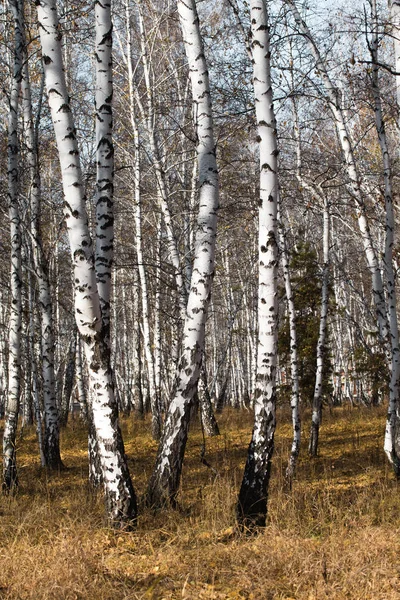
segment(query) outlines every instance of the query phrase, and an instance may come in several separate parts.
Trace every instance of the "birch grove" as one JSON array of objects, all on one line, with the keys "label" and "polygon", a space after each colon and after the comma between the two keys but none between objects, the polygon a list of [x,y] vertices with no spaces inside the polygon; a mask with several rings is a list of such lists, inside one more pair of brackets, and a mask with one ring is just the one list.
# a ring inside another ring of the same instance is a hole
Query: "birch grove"
[{"label": "birch grove", "polygon": [[[399,477],[399,384],[397,204],[399,119],[398,52],[399,40],[398,3],[385,7],[372,1],[369,10],[357,7],[316,21],[298,1],[288,0],[273,6],[262,0],[229,3],[159,0],[97,2],[93,9],[41,0],[36,9],[12,0],[1,9],[0,44],[5,67],[1,73],[0,130],[5,151],[1,157],[0,206],[3,217],[0,244],[0,415],[3,419],[3,491],[12,492],[24,475],[17,471],[17,450],[31,430],[37,441],[37,460],[53,480],[68,473],[70,436],[81,427],[88,432],[88,478],[92,492],[104,491],[107,518],[114,526],[130,528],[137,521],[137,501],[128,466],[133,462],[139,490],[150,510],[179,506],[187,491],[182,473],[190,427],[190,457],[216,481],[224,468],[206,456],[226,441],[226,423],[253,424],[247,455],[231,479],[238,529],[253,532],[267,523],[270,478],[283,466],[280,481],[288,494],[296,493],[297,478],[310,458],[316,471],[328,453],[322,417],[326,408],[369,406],[388,415],[379,443]],[[122,431],[148,436],[148,461],[155,459],[154,469],[136,473],[136,443],[124,444]],[[277,418],[283,423],[279,460],[273,461]],[[310,433],[308,448],[302,444],[305,426]]]}]

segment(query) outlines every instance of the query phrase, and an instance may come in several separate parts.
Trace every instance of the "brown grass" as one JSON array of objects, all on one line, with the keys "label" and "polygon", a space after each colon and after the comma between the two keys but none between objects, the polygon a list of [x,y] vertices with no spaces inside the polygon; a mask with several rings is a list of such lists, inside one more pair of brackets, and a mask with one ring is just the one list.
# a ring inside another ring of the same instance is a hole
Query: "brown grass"
[{"label": "brown grass", "polygon": [[[15,498],[1,498],[0,559],[0,599],[86,599],[90,600],[123,599],[276,599],[317,600],[330,599],[388,600],[400,598],[400,502],[398,486],[385,462],[382,451],[384,410],[338,409],[326,416],[321,435],[321,456],[311,463],[304,452],[292,492],[285,491],[282,478],[290,441],[290,425],[286,414],[280,416],[269,506],[269,521],[264,533],[254,538],[234,533],[234,509],[251,429],[251,415],[228,410],[220,420],[222,436],[207,441],[207,458],[218,474],[199,463],[202,437],[197,425],[191,432],[184,472],[179,511],[168,511],[156,514],[142,509],[138,529],[133,533],[115,532],[104,523],[102,500],[91,495],[86,482],[85,428],[75,420],[63,434],[62,455],[69,469],[51,477],[39,468],[34,431],[27,431],[19,442],[20,490]],[[123,426],[130,466],[139,495],[143,493],[154,462],[156,446],[148,435],[148,424],[125,419]]]}]

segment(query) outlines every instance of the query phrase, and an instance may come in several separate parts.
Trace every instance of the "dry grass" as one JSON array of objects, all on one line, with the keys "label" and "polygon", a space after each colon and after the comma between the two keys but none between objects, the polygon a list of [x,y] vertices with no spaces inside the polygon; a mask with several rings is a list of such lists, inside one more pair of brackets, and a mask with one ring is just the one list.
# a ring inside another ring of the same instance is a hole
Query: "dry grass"
[{"label": "dry grass", "polygon": [[[331,599],[388,600],[400,598],[400,503],[398,486],[386,464],[382,452],[384,410],[339,409],[326,417],[321,435],[321,457],[311,462],[302,458],[292,493],[284,490],[282,476],[290,440],[290,427],[287,416],[281,414],[269,507],[269,523],[262,535],[248,538],[234,533],[234,507],[251,429],[251,416],[228,411],[220,420],[222,436],[207,441],[207,458],[219,475],[200,464],[201,433],[196,425],[191,433],[180,499],[181,510],[153,514],[143,509],[137,531],[130,533],[114,532],[104,524],[102,502],[88,491],[86,480],[85,430],[76,421],[63,433],[62,454],[68,470],[50,478],[38,466],[34,431],[27,431],[19,442],[20,490],[16,498],[2,498],[0,541],[0,599],[86,599],[90,600],[123,599],[277,599],[316,600]],[[154,460],[156,447],[147,433],[147,424],[124,419],[123,425],[127,451],[138,494],[143,494]]]}]

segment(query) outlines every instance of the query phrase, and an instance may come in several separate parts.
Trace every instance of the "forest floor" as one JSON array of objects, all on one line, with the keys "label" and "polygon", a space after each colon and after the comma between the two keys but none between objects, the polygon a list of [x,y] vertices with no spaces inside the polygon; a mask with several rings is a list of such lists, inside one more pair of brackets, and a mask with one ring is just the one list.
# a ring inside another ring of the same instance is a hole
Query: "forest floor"
[{"label": "forest floor", "polygon": [[[190,434],[179,501],[180,509],[154,513],[142,507],[137,530],[132,533],[111,530],[105,522],[102,500],[93,496],[87,485],[86,431],[78,420],[72,421],[62,435],[62,456],[67,469],[51,476],[39,467],[34,429],[25,430],[18,443],[20,489],[16,497],[2,497],[0,508],[0,598],[41,600],[202,599],[390,600],[400,598],[400,503],[399,486],[386,463],[382,448],[386,410],[348,407],[325,412],[320,438],[320,457],[310,461],[304,447],[292,491],[285,490],[283,476],[290,446],[291,433],[289,415],[278,412],[279,423],[271,484],[268,525],[262,534],[252,537],[234,532],[234,509],[251,432],[252,414],[227,410],[219,419],[221,436],[206,440],[206,457],[213,470],[201,464],[202,432],[195,423]],[[139,496],[143,494],[154,463],[156,446],[149,436],[149,424],[131,418],[121,421],[135,487]],[[308,418],[304,418],[304,435],[308,434]]]}]

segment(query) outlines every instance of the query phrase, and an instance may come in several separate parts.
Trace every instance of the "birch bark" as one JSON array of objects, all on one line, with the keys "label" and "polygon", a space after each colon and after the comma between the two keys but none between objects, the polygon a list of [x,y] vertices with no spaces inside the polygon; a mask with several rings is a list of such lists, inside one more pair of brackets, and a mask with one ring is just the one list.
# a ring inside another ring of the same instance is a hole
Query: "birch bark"
[{"label": "birch bark", "polygon": [[55,0],[41,0],[37,5],[42,53],[48,99],[53,123],[60,162],[65,203],[64,211],[70,244],[74,272],[75,294],[75,314],[77,324],[84,346],[89,373],[89,381],[93,402],[93,416],[102,471],[108,517],[113,524],[131,523],[135,521],[137,512],[136,499],[127,466],[122,438],[118,422],[118,410],[115,402],[110,364],[110,352],[102,321],[101,308],[97,286],[92,242],[89,233],[76,132],[70,107],[62,61],[60,34]]},{"label": "birch bark", "polygon": [[42,246],[40,217],[41,213],[41,185],[38,161],[38,149],[33,117],[30,81],[27,56],[25,55],[22,84],[24,125],[24,129],[30,176],[30,227],[33,243],[32,250],[35,268],[35,273],[38,283],[38,301],[40,313],[42,373],[43,402],[45,419],[44,436],[44,453],[46,466],[56,470],[62,467],[59,438],[59,417],[57,405],[56,382],[54,364],[54,331],[52,299],[49,279],[48,264]]},{"label": "birch bark", "polygon": [[[395,242],[394,236],[395,230],[395,220],[393,206],[392,177],[392,168],[387,141],[380,89],[378,60],[379,40],[379,30],[376,6],[376,0],[372,0],[371,4],[372,12],[372,38],[369,44],[373,68],[372,67],[371,81],[375,107],[375,120],[382,157],[384,181],[385,213],[385,242],[384,267],[387,283],[387,295],[390,341],[390,367],[391,375],[389,389],[389,400],[388,413],[385,432],[384,450],[395,471],[396,476],[400,478],[400,444],[396,437],[399,419],[400,363],[399,334],[398,328],[396,284],[393,262],[393,249]],[[391,8],[393,16],[397,19],[396,34],[400,35],[399,25],[400,21],[400,6],[393,2]],[[396,60],[396,72],[400,59],[400,40],[396,40],[395,44]],[[397,102],[400,107],[400,90],[397,86]]]},{"label": "birch bark", "polygon": [[187,438],[191,403],[197,387],[204,348],[205,325],[214,271],[214,262],[218,201],[218,174],[214,139],[211,100],[208,72],[200,30],[195,0],[178,0],[178,11],[189,68],[192,89],[194,120],[198,143],[197,150],[199,173],[199,209],[195,240],[195,254],[185,320],[181,355],[175,379],[174,394],[169,406],[159,447],[154,471],[149,483],[147,501],[152,506],[160,506],[170,502],[174,505],[178,491],[183,460]]},{"label": "birch bark", "polygon": [[6,408],[3,441],[3,489],[10,492],[18,483],[16,459],[16,441],[21,385],[21,325],[22,321],[21,278],[21,230],[19,206],[19,192],[18,187],[19,175],[18,116],[19,96],[21,88],[24,46],[23,35],[23,3],[19,0],[10,0],[10,6],[14,21],[14,43],[11,88],[9,105],[7,159],[8,197],[11,240],[11,262],[10,283],[11,301],[9,323],[8,393]]},{"label": "birch bark", "polygon": [[29,272],[29,336],[30,354],[32,377],[32,397],[34,414],[36,421],[36,428],[41,465],[42,467],[46,466],[46,459],[44,453],[43,433],[42,424],[42,416],[40,407],[38,385],[38,375],[37,362],[35,348],[35,319],[33,274]]},{"label": "birch bark", "polygon": [[328,289],[329,279],[329,258],[330,218],[328,201],[324,198],[323,213],[323,262],[322,277],[321,300],[321,308],[319,326],[319,334],[317,344],[317,354],[316,375],[313,401],[312,420],[309,444],[309,455],[316,458],[318,449],[319,430],[321,422],[322,412],[322,390],[324,361],[326,353],[325,344],[329,303]]},{"label": "birch bark", "polygon": [[83,364],[82,349],[82,345],[81,340],[79,335],[77,335],[77,344],[75,358],[76,362],[75,367],[75,378],[77,386],[78,401],[80,405],[80,414],[84,422],[88,422],[89,417],[88,412],[88,403],[85,382]]},{"label": "birch bark", "polygon": [[96,208],[96,238],[95,261],[97,284],[102,316],[104,334],[106,341],[110,344],[110,307],[114,236],[113,190],[114,182],[114,150],[112,134],[113,119],[112,110],[113,85],[112,76],[112,35],[111,4],[109,0],[96,0],[95,5],[95,29],[96,91],[95,98],[96,120],[96,165],[97,169],[95,202]]},{"label": "birch bark", "polygon": [[202,426],[207,436],[211,437],[220,435],[219,427],[214,414],[208,383],[205,356],[203,356],[200,377],[198,385],[198,393]]},{"label": "birch bark", "polygon": [[277,350],[277,265],[278,261],[277,242],[277,201],[278,193],[276,121],[274,112],[270,70],[270,43],[267,7],[265,0],[250,0],[251,28],[251,46],[253,66],[253,82],[260,157],[260,187],[258,254],[259,264],[257,371],[254,395],[255,421],[237,505],[237,518],[240,527],[251,529],[265,525],[267,510],[268,487],[270,478],[276,420],[276,372]]},{"label": "birch bark", "polygon": [[289,320],[290,344],[290,354],[291,376],[292,383],[291,390],[291,402],[293,437],[290,455],[285,475],[288,486],[291,488],[294,475],[300,450],[301,436],[301,423],[299,405],[299,384],[298,363],[297,338],[296,317],[290,273],[286,238],[282,222],[280,228],[281,255],[284,278]]},{"label": "birch bark", "polygon": [[71,398],[73,388],[75,372],[76,356],[77,334],[76,330],[75,330],[69,346],[64,373],[64,378],[61,395],[60,418],[60,423],[64,428],[67,424],[70,410]]}]

